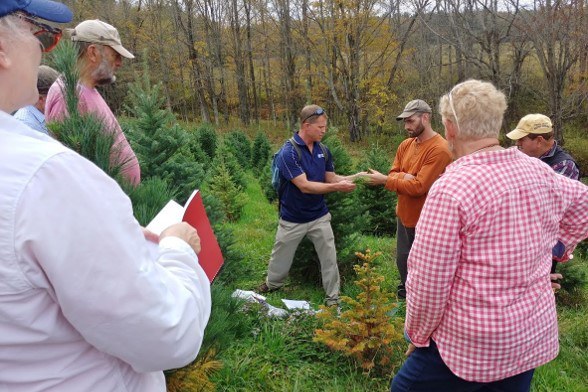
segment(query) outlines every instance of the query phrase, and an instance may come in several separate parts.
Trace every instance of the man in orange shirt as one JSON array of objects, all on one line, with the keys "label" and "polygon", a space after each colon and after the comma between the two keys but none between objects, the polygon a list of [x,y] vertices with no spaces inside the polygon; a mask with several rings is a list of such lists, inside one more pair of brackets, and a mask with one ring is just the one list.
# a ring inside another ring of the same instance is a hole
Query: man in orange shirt
[{"label": "man in orange shirt", "polygon": [[384,185],[389,191],[396,192],[398,196],[398,202],[396,207],[397,223],[397,265],[400,277],[400,281],[397,294],[399,298],[406,298],[405,284],[407,276],[407,260],[415,235],[415,228],[428,192],[433,183],[441,174],[453,159],[446,140],[432,129],[431,124],[432,111],[430,107],[425,101],[418,99],[409,102],[402,113],[397,117],[397,121],[403,121],[405,129],[408,133],[409,138],[403,141],[399,146],[391,169],[387,175],[372,169],[369,170],[367,176],[371,185]]}]

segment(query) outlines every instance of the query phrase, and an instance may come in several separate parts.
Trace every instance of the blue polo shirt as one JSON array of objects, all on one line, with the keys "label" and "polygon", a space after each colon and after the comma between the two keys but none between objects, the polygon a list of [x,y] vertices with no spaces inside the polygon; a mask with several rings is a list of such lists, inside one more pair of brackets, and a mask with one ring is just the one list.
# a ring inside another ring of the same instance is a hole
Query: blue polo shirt
[{"label": "blue polo shirt", "polygon": [[301,154],[300,160],[296,149],[289,143],[285,143],[277,163],[281,174],[287,181],[280,199],[281,208],[280,213],[281,218],[287,221],[295,223],[306,223],[320,218],[328,213],[328,209],[325,202],[324,195],[308,194],[301,192],[299,188],[290,181],[304,173],[309,181],[320,182],[325,182],[325,175],[327,171],[334,172],[334,168],[330,152],[325,148],[328,157],[325,157],[319,143],[315,141],[312,154],[297,132],[296,133],[293,138],[299,147]]}]

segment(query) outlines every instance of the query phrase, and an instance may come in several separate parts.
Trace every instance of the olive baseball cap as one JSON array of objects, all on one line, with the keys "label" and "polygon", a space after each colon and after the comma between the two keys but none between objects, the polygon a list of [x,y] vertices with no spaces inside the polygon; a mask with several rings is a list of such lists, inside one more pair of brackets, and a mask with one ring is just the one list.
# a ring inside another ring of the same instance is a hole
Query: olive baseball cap
[{"label": "olive baseball cap", "polygon": [[514,140],[518,140],[530,134],[545,134],[549,133],[553,131],[553,126],[550,118],[542,114],[530,114],[523,117],[519,122],[514,130],[510,132],[506,135],[509,139]]},{"label": "olive baseball cap", "polygon": [[396,120],[399,121],[409,117],[417,113],[432,113],[431,107],[423,100],[418,99],[410,101],[405,107],[404,110],[401,114],[396,117]]},{"label": "olive baseball cap", "polygon": [[133,59],[135,56],[122,46],[118,30],[111,25],[102,21],[95,19],[97,20],[87,20],[80,23],[74,29],[70,30],[71,40],[109,46],[122,56],[129,59]]}]

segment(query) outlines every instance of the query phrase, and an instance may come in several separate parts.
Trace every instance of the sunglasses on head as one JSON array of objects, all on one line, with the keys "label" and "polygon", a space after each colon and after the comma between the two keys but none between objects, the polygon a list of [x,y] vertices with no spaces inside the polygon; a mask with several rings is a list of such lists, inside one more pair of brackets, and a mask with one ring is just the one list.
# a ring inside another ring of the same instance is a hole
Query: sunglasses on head
[{"label": "sunglasses on head", "polygon": [[52,51],[58,43],[62,36],[62,32],[61,29],[50,26],[46,24],[40,22],[34,18],[30,16],[25,14],[19,13],[18,16],[23,20],[39,28],[40,29],[32,33],[39,41],[42,47],[42,51],[46,53]]},{"label": "sunglasses on head", "polygon": [[310,118],[314,116],[320,116],[325,114],[325,110],[319,107],[314,112],[303,119],[302,122],[303,123]]}]

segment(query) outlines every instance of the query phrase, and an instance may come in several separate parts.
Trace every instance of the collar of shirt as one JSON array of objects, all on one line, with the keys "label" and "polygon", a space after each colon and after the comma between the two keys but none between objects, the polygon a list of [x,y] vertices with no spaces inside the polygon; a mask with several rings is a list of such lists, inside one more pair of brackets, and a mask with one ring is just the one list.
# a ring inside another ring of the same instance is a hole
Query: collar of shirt
[{"label": "collar of shirt", "polygon": [[38,109],[35,106],[31,105],[30,106],[30,113],[42,124],[46,123],[45,122],[45,115]]},{"label": "collar of shirt", "polygon": [[555,153],[555,152],[557,145],[557,141],[555,141],[553,145],[546,153],[539,157],[539,159],[543,159],[545,158],[552,157]]}]

